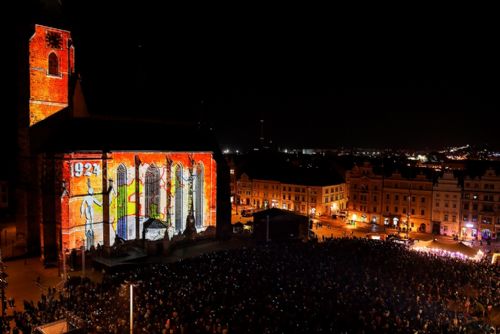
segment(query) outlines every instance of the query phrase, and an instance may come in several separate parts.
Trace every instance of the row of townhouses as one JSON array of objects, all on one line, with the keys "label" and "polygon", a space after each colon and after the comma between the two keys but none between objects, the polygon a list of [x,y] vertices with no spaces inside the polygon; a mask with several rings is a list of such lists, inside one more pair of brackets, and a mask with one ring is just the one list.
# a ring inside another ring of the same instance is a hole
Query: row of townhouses
[{"label": "row of townhouses", "polygon": [[356,166],[346,173],[346,180],[348,195],[348,219],[352,221],[363,221],[400,229],[447,235],[456,235],[460,237],[484,239],[496,238],[500,227],[500,176],[496,175],[495,170],[489,169],[480,177],[467,176],[461,181],[450,172],[446,172],[436,180],[421,173],[411,178],[403,177],[398,171],[387,177],[381,171],[377,172],[368,162],[361,166]]},{"label": "row of townhouses", "polygon": [[329,180],[325,179],[314,182],[305,182],[300,178],[293,180],[266,179],[264,178],[251,178],[244,172],[239,178],[232,183],[233,203],[235,207],[239,207],[240,210],[248,207],[259,209],[271,208],[273,207],[293,211],[305,215],[308,213],[312,216],[335,215],[346,210],[347,204],[346,183],[341,179]]}]

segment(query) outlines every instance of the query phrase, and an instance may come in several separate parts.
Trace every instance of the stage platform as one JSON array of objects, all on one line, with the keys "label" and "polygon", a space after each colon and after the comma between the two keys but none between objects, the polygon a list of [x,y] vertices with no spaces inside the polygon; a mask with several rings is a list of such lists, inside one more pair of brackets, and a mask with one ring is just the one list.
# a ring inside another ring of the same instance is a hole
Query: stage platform
[{"label": "stage platform", "polygon": [[135,265],[141,261],[148,257],[148,254],[142,249],[138,247],[130,247],[129,249],[125,250],[123,254],[109,257],[97,256],[93,257],[94,265],[105,268],[111,268],[127,266],[131,265]]}]

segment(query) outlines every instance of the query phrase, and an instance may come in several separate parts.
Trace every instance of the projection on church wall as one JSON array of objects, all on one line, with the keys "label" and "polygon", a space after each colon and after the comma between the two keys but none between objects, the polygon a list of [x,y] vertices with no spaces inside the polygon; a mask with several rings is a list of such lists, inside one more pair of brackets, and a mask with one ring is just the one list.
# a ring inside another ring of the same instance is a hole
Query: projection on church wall
[{"label": "projection on church wall", "polygon": [[31,126],[60,111],[68,106],[68,98],[69,76],[74,70],[74,49],[72,44],[71,35],[69,31],[39,25],[35,25],[35,32],[29,42],[30,97],[29,102],[30,115],[29,124]]},{"label": "projection on church wall", "polygon": [[102,229],[103,215],[102,190],[102,160],[88,159],[71,160],[68,165],[69,170],[71,195],[69,199],[69,220],[68,228],[69,244],[74,248],[84,245],[87,249],[98,243],[103,244],[103,233]]},{"label": "projection on church wall", "polygon": [[[194,217],[195,227],[198,232],[205,230],[209,226],[215,226],[216,218],[216,163],[211,152],[110,152],[104,160],[101,155],[92,153],[75,153],[68,155],[64,165],[63,175],[69,179],[68,195],[62,201],[62,212],[63,242],[67,243],[68,248],[90,247],[105,244],[105,227],[109,224],[109,244],[112,245],[117,237],[126,240],[144,238],[153,240],[163,238],[165,232],[172,236],[181,233],[185,230],[188,216]],[[106,187],[107,203],[103,203],[103,183]],[[109,220],[103,222],[106,210],[109,210]],[[105,174],[108,180],[103,180]]]}]

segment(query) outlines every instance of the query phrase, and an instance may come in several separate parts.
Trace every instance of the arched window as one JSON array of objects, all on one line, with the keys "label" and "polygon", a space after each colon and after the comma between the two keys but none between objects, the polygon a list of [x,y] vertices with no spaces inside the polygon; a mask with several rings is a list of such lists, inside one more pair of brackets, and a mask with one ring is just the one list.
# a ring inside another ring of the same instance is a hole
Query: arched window
[{"label": "arched window", "polygon": [[117,197],[117,216],[118,220],[117,233],[118,236],[123,239],[127,239],[127,197],[127,173],[126,169],[124,165],[120,165],[117,170],[117,186],[118,190]]},{"label": "arched window", "polygon": [[145,179],[145,216],[149,218],[159,218],[160,194],[160,172],[158,168],[154,166],[149,166],[146,172]]},{"label": "arched window", "polygon": [[175,231],[177,232],[182,230],[183,223],[183,219],[182,215],[183,211],[183,179],[182,166],[177,164],[175,171]]},{"label": "arched window", "polygon": [[196,228],[201,228],[203,225],[203,202],[204,190],[203,192],[204,186],[204,169],[201,163],[197,165],[195,177],[194,194],[194,204]]},{"label": "arched window", "polygon": [[55,76],[59,76],[59,63],[57,55],[55,53],[51,53],[49,54],[48,65],[48,74],[51,75]]}]

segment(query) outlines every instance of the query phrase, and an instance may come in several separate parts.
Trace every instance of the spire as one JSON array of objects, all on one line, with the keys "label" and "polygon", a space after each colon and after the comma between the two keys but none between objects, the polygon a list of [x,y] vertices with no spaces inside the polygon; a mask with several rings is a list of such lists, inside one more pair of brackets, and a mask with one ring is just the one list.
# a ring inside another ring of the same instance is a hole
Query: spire
[{"label": "spire", "polygon": [[84,95],[82,90],[80,77],[78,75],[78,77],[75,81],[72,99],[72,111],[73,117],[88,117],[89,115]]},{"label": "spire", "polygon": [[263,146],[264,144],[264,121],[262,118],[260,121],[260,138],[259,136],[260,145]]}]

